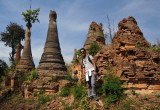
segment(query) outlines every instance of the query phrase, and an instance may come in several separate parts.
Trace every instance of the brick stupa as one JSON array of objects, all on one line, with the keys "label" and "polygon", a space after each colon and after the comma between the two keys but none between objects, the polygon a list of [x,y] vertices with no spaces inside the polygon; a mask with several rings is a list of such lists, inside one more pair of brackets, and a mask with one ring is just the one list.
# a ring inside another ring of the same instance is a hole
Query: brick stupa
[{"label": "brick stupa", "polygon": [[18,64],[16,68],[16,71],[21,71],[28,72],[34,69],[35,69],[35,65],[33,61],[31,49],[31,43],[30,39],[31,35],[31,30],[30,32],[31,25],[28,25],[27,23],[27,29],[25,35],[25,42],[22,55]]},{"label": "brick stupa", "polygon": [[20,59],[21,51],[21,47],[20,42],[17,46],[16,53],[15,61],[18,62]]},{"label": "brick stupa", "polygon": [[65,64],[61,53],[61,50],[59,42],[57,27],[56,18],[57,20],[57,15],[55,11],[50,11],[49,19],[50,17],[48,30],[46,42],[44,47],[44,51],[41,57],[41,59],[37,68],[38,72],[38,73],[40,76],[41,77],[47,77],[58,76],[62,76],[67,75],[66,72],[67,68],[66,70]]},{"label": "brick stupa", "polygon": [[[38,79],[33,82],[33,87],[36,89],[41,89],[42,87],[44,88],[46,92],[56,92],[58,86],[55,86],[51,81],[53,77],[62,78],[67,75],[68,75],[67,71],[62,54],[61,55],[61,50],[59,42],[57,27],[57,23],[56,22],[57,16],[56,12],[51,10],[49,16],[49,23],[47,37],[46,42],[44,48],[44,52],[43,52],[38,66],[37,69],[39,77]],[[43,82],[44,84],[41,83]]]},{"label": "brick stupa", "polygon": [[97,23],[93,21],[90,26],[89,29],[86,41],[85,40],[84,47],[87,51],[91,43],[95,42],[101,47],[103,47],[105,45],[105,41],[104,34],[102,28],[102,26],[97,24]]}]

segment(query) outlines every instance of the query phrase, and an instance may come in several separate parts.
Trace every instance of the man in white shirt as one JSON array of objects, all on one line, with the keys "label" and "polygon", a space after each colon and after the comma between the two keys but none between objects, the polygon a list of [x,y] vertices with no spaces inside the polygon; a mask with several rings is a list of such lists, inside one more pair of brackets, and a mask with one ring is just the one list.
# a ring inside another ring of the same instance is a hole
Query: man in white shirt
[{"label": "man in white shirt", "polygon": [[96,65],[94,61],[92,56],[90,55],[86,55],[86,51],[83,47],[81,50],[80,48],[80,52],[82,56],[82,63],[81,61],[83,68],[83,74],[85,74],[87,83],[88,85],[88,93],[89,101],[90,103],[92,99],[93,99],[94,97],[97,102],[98,100],[96,93],[96,77],[97,79]]}]

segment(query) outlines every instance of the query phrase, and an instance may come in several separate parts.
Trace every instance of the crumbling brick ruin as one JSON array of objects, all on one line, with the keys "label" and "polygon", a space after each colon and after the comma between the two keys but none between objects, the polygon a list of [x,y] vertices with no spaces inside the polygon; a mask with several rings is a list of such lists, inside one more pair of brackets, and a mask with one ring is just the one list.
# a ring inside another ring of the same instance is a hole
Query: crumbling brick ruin
[{"label": "crumbling brick ruin", "polygon": [[125,87],[128,88],[142,89],[151,90],[156,90],[160,89],[160,81],[159,83],[160,77],[160,55],[158,52],[150,50],[150,45],[144,37],[143,34],[139,28],[135,19],[131,16],[130,15],[127,19],[123,19],[123,20],[119,22],[118,27],[119,31],[115,34],[109,47],[102,49],[94,58],[96,61],[100,71],[102,75],[106,69],[111,67],[115,71],[115,75],[119,76],[121,81],[125,83]]},{"label": "crumbling brick ruin", "polygon": [[105,45],[105,41],[104,34],[102,28],[102,26],[97,24],[97,23],[93,21],[90,25],[88,33],[87,38],[85,42],[83,47],[84,47],[87,51],[91,43],[96,42],[99,46],[103,47]]}]

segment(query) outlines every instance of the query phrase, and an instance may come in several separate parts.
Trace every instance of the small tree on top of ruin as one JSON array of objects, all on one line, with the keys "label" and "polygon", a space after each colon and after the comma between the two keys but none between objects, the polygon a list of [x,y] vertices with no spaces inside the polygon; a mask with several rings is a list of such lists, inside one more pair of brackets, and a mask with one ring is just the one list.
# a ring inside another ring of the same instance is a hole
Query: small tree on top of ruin
[{"label": "small tree on top of ruin", "polygon": [[26,26],[30,29],[32,27],[32,23],[35,23],[36,21],[39,22],[38,16],[39,14],[40,8],[37,9],[32,11],[31,8],[29,11],[28,9],[26,13],[24,12],[22,12],[23,17],[24,16],[23,20],[27,23]]}]

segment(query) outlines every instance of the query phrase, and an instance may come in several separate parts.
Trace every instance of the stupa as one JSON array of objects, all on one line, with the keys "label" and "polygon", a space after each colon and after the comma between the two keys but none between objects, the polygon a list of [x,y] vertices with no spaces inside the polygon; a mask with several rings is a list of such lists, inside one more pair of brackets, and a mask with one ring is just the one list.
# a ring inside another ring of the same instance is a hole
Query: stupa
[{"label": "stupa", "polygon": [[97,24],[97,23],[93,21],[90,26],[89,29],[86,41],[85,40],[84,47],[87,51],[91,43],[95,42],[101,47],[105,46],[105,40],[103,31],[102,26]]},{"label": "stupa", "polygon": [[44,51],[41,57],[41,59],[37,68],[39,76],[42,77],[46,77],[59,76],[63,76],[67,75],[66,69],[63,57],[62,58],[61,50],[59,42],[57,27],[56,18],[57,20],[57,15],[55,11],[50,11],[49,18],[50,18],[49,23],[47,37],[46,42],[44,47]]},{"label": "stupa", "polygon": [[31,24],[29,25],[30,24],[25,25],[27,26],[27,29],[25,35],[25,42],[22,55],[20,60],[16,68],[16,71],[21,71],[28,72],[34,69],[35,69],[35,65],[33,61],[31,49],[31,41],[30,40],[31,34],[30,27],[31,29]]}]

